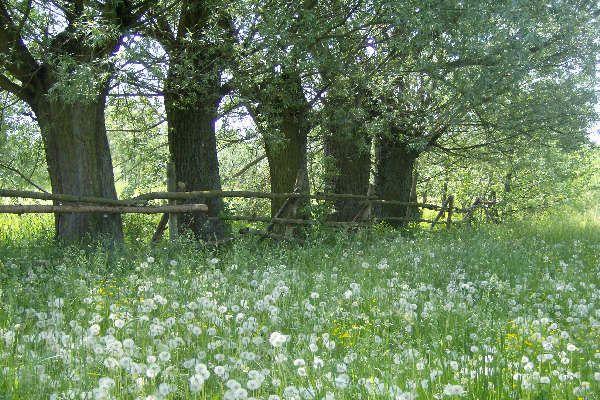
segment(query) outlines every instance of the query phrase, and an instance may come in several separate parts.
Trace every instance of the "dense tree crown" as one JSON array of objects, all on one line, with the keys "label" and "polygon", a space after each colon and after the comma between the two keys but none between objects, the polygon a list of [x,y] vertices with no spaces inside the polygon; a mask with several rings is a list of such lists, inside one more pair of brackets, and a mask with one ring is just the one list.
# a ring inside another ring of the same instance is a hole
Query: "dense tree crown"
[{"label": "dense tree crown", "polygon": [[[322,190],[333,193],[370,194],[389,200],[413,201],[420,194],[443,198],[449,187],[465,204],[477,196],[494,194],[509,202],[561,196],[578,186],[560,187],[558,177],[584,174],[590,156],[587,135],[597,117],[595,112],[600,29],[598,2],[582,0],[442,1],[352,0],[348,1],[176,0],[0,0],[0,187],[29,187],[55,193],[117,198],[117,194],[164,187],[167,163],[173,163],[179,190],[257,189],[281,192]],[[122,237],[122,222],[119,216],[56,214],[56,236],[66,240],[107,235],[118,240]],[[178,223],[204,241],[223,238],[229,230],[217,217],[238,204],[203,198],[190,200],[209,204],[209,213],[184,215]],[[301,217],[317,212],[337,221],[351,221],[362,209],[358,201],[338,200],[326,210],[310,210],[310,202],[301,203]],[[411,207],[382,205],[371,210],[382,219],[415,215]],[[275,216],[284,201],[274,199],[269,210]],[[242,206],[260,213],[260,203]]]}]

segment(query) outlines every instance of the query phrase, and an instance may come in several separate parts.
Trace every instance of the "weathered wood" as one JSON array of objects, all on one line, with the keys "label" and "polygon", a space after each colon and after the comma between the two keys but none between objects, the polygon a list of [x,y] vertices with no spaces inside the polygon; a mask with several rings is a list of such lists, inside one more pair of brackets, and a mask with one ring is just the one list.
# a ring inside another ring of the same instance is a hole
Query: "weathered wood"
[{"label": "weathered wood", "polygon": [[471,226],[474,210],[480,205],[482,201],[481,198],[477,197],[471,206],[465,210],[465,215],[464,219],[465,221],[467,226]]},{"label": "weathered wood", "polygon": [[65,194],[53,194],[44,192],[16,190],[0,189],[0,197],[11,198],[22,198],[63,202],[65,202],[99,204],[110,205],[133,206],[145,204],[147,202],[143,200],[118,200],[100,197],[80,196]]},{"label": "weathered wood", "polygon": [[500,219],[497,208],[495,207],[497,204],[497,197],[496,193],[493,189],[490,194],[490,200],[487,201],[491,204],[486,206],[486,214],[488,219],[494,223],[499,223]]},{"label": "weathered wood", "polygon": [[336,194],[318,193],[314,194],[304,193],[278,193],[247,191],[225,191],[221,190],[195,191],[188,192],[182,191],[152,192],[140,195],[134,198],[118,200],[95,197],[77,196],[61,194],[51,194],[42,192],[0,189],[0,197],[13,198],[23,198],[55,201],[69,203],[81,203],[115,205],[131,206],[142,205],[152,200],[182,200],[198,198],[230,197],[243,198],[261,198],[265,199],[280,198],[306,198],[318,200],[352,199],[359,200],[363,200],[372,204],[406,205],[435,210],[442,209],[438,205],[414,202],[407,202],[391,200],[383,200],[373,196],[368,196],[349,194]]},{"label": "weathered wood", "polygon": [[431,223],[431,225],[430,229],[433,229],[436,223],[442,218],[445,213],[447,206],[448,200],[446,197],[442,203],[440,210],[434,219]]},{"label": "weathered wood", "polygon": [[[271,222],[283,224],[314,225],[322,225],[335,227],[338,226],[371,226],[373,222],[380,222],[384,220],[380,219],[373,219],[371,223],[367,221],[363,222],[356,221],[354,222],[332,221],[324,221],[300,219],[284,218],[274,218],[248,215],[248,216],[240,215],[242,216],[224,216],[220,218],[224,220],[233,221],[263,222],[267,223]],[[405,217],[392,217],[384,219],[386,220],[392,219],[400,221],[432,223],[432,220],[422,219],[417,220]],[[208,219],[216,218],[220,217],[211,217]]]},{"label": "weathered wood", "polygon": [[164,213],[161,218],[153,236],[151,240],[151,243],[155,243],[159,242],[162,238],[167,228],[170,214],[166,213]]},{"label": "weathered wood", "polygon": [[[167,188],[169,192],[176,192],[177,190],[176,172],[174,162],[169,162],[167,166]],[[179,236],[178,221],[178,217],[175,213],[170,214],[168,219],[169,231],[169,236],[170,240],[176,240]],[[177,205],[177,201],[174,199],[169,199],[169,205],[173,206]]]},{"label": "weathered wood", "polygon": [[[371,220],[373,216],[373,208],[372,201],[366,199],[357,213],[350,222],[366,222]],[[367,196],[372,197],[372,193],[374,192],[375,188],[373,184],[369,184],[367,192]]]},{"label": "weathered wood", "polygon": [[[282,226],[282,222],[277,222],[274,220],[289,219],[297,219],[298,211],[301,204],[299,197],[288,197],[283,203],[277,212],[273,216],[272,221],[266,229],[267,232],[272,232],[286,236],[291,236],[295,233],[298,233],[296,228],[292,225],[286,224]],[[308,187],[306,172],[307,171],[302,168],[298,170],[294,187],[294,193],[300,193]]]},{"label": "weathered wood", "polygon": [[446,223],[446,227],[449,228],[452,224],[452,219],[454,204],[454,198],[453,194],[448,196],[448,200],[447,209],[448,209]]},{"label": "weathered wood", "polygon": [[92,213],[115,214],[131,213],[148,214],[175,213],[196,212],[206,212],[209,208],[204,204],[192,204],[169,206],[121,206],[83,205],[71,204],[69,205],[0,205],[0,214],[4,213],[11,214],[44,213]]},{"label": "weathered wood", "polygon": [[283,198],[306,198],[318,200],[352,199],[368,201],[374,204],[382,204],[415,206],[435,210],[439,210],[440,206],[432,204],[425,204],[417,202],[410,202],[390,200],[384,200],[373,196],[369,196],[349,194],[338,194],[318,193],[314,194],[304,193],[277,193],[249,191],[232,191],[212,190],[210,191],[176,192],[153,192],[137,196],[133,200],[142,200],[146,201],[164,199],[180,199],[178,200],[193,198],[204,197],[208,198],[215,197],[260,198],[264,199]]}]

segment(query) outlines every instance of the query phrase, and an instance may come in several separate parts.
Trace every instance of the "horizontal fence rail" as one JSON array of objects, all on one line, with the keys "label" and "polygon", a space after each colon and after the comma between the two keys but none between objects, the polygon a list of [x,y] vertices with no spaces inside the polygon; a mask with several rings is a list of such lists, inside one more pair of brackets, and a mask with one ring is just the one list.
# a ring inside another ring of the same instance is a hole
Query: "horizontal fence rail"
[{"label": "horizontal fence rail", "polygon": [[434,210],[440,210],[440,206],[433,204],[382,199],[372,196],[350,194],[306,193],[281,193],[250,191],[231,191],[215,190],[180,192],[152,192],[139,195],[133,198],[120,200],[88,196],[79,196],[64,194],[54,194],[42,192],[0,189],[0,197],[13,198],[23,198],[64,202],[69,202],[114,205],[142,205],[153,200],[190,200],[202,198],[243,198],[274,199],[305,198],[319,200],[353,200],[369,202],[373,204],[414,206]]},{"label": "horizontal fence rail", "polygon": [[396,221],[419,222],[429,223],[433,222],[432,220],[411,218],[407,217],[391,217],[383,219],[377,218],[373,218],[368,221],[361,222],[343,221],[327,221],[291,218],[276,218],[256,216],[224,216],[222,217],[210,217],[207,219],[214,220],[240,221],[275,223],[305,225],[318,225],[322,224],[328,226],[369,226],[375,223],[386,221]]},{"label": "horizontal fence rail", "polygon": [[44,200],[69,203],[83,203],[122,206],[131,206],[142,205],[144,201],[121,200],[98,197],[84,196],[80,196],[65,194],[54,194],[43,192],[0,189],[0,198],[4,197],[7,198],[22,198],[40,200]]},{"label": "horizontal fence rail", "polygon": [[[461,222],[470,225],[477,210],[485,212],[486,218],[494,221],[495,211],[491,211],[496,202],[477,197],[470,207],[457,208],[454,203],[454,195],[449,195],[444,198],[441,205],[431,204],[426,202],[404,201],[379,198],[369,195],[322,193],[306,193],[302,192],[280,193],[232,190],[182,191],[173,191],[171,184],[170,191],[145,193],[129,199],[115,199],[31,191],[0,189],[0,198],[16,198],[52,201],[52,205],[0,205],[0,213],[20,214],[35,213],[118,213],[163,214],[153,240],[160,238],[168,223],[171,237],[175,238],[178,234],[177,225],[177,214],[185,213],[208,212],[207,204],[176,204],[185,201],[189,202],[195,200],[201,202],[205,199],[216,198],[281,199],[286,199],[283,207],[272,217],[249,215],[226,215],[206,218],[212,220],[260,222],[269,224],[266,231],[259,234],[266,236],[284,237],[272,231],[273,227],[322,225],[336,227],[356,227],[369,226],[379,222],[405,222],[430,224],[432,230],[438,223],[449,227],[456,222],[452,220],[454,214],[462,214]],[[330,201],[341,200],[352,200],[363,204],[362,210],[350,221],[334,221],[299,218],[296,213],[297,207],[290,205],[299,199],[306,199]],[[411,216],[394,216],[378,218],[373,215],[372,210],[373,205],[400,205],[409,208],[434,210],[436,214],[434,219],[424,219],[419,212]],[[167,200],[169,205],[149,205],[154,200]],[[250,229],[245,232],[255,232]],[[290,231],[286,228],[284,232]]]},{"label": "horizontal fence rail", "polygon": [[173,213],[207,212],[209,208],[204,204],[187,204],[183,205],[147,206],[113,206],[91,205],[0,205],[0,213],[16,214],[37,213],[101,213],[105,214],[124,213],[154,214]]}]

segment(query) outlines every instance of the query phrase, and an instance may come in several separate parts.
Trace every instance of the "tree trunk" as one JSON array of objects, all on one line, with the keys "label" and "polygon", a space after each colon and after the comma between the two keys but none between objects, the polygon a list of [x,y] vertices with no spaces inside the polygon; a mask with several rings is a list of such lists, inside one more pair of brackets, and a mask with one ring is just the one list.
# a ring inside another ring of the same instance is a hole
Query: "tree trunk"
[{"label": "tree trunk", "polygon": [[[341,130],[335,131],[331,130],[324,138],[324,153],[332,168],[326,172],[325,187],[327,192],[348,194],[367,195],[369,184],[371,160],[371,154],[370,150],[371,140],[367,135],[355,131],[345,132]],[[351,221],[362,208],[363,202],[354,200],[336,200],[334,204],[334,211],[330,218],[336,221]]]},{"label": "tree trunk", "polygon": [[[261,129],[269,166],[271,190],[274,193],[284,193],[293,191],[299,173],[304,175],[303,184],[300,189],[303,193],[309,191],[307,164],[307,143],[310,126],[308,119],[309,108],[302,89],[300,77],[294,72],[282,74],[277,80],[270,83],[268,89],[263,93],[256,93],[259,100],[259,104],[254,113],[257,124]],[[286,199],[271,199],[271,213],[274,217]],[[307,199],[302,199],[299,209],[304,211],[309,203]]]},{"label": "tree trunk", "polygon": [[[411,192],[415,163],[418,153],[410,150],[407,145],[396,138],[382,135],[377,138],[376,145],[375,195],[380,198],[387,200],[393,200],[407,202],[411,201]],[[413,217],[410,207],[403,205],[384,205],[378,205],[375,209],[375,213],[378,218],[385,219],[389,217]],[[404,221],[390,221],[388,222],[393,226],[402,226],[407,223]]]},{"label": "tree trunk", "polygon": [[[217,152],[215,126],[220,98],[218,80],[212,79],[196,84],[204,87],[196,89],[185,90],[178,86],[181,79],[187,79],[173,72],[173,67],[169,73],[164,97],[168,126],[169,147],[171,159],[175,166],[175,176],[180,190],[190,191],[205,190],[221,190],[221,185]],[[226,235],[227,231],[225,224],[220,219],[210,219],[210,217],[218,217],[222,212],[224,207],[222,198],[199,198],[186,200],[185,203],[203,203],[208,205],[209,211],[205,213],[182,214],[178,220],[181,232],[187,229],[192,231],[195,237],[202,240],[216,240],[221,239]]]},{"label": "tree trunk", "polygon": [[[299,173],[308,176],[307,167],[307,156],[306,152],[307,140],[307,132],[292,120],[289,120],[282,124],[280,131],[282,137],[273,137],[267,134],[264,138],[265,149],[269,165],[271,192],[276,193],[289,193],[294,191],[294,187]],[[271,215],[274,216],[282,205],[285,199],[271,199]],[[308,180],[304,179],[305,184],[301,188],[301,192],[309,192]],[[306,204],[308,200],[302,200],[301,202]]]},{"label": "tree trunk", "polygon": [[[41,129],[52,190],[56,194],[68,194],[80,196],[91,196],[117,199],[115,187],[111,154],[106,133],[104,112],[107,87],[102,92],[91,99],[80,100],[73,102],[42,93],[35,98],[31,105],[37,117]],[[117,214],[83,214],[61,213],[55,215],[55,229],[57,238],[69,242],[85,239],[97,240],[108,238],[115,241],[121,241],[123,237],[121,216]]]},{"label": "tree trunk", "polygon": [[[365,122],[356,114],[362,107],[361,100],[362,93],[355,93],[352,99],[347,98],[346,92],[336,93],[335,89],[332,89],[325,101],[325,114],[327,131],[324,137],[324,153],[326,160],[325,188],[327,192],[348,194],[367,195],[369,184],[371,160],[371,139],[363,126]],[[363,202],[354,200],[340,200],[334,202],[334,211],[330,218],[336,221],[351,221],[362,208]]]},{"label": "tree trunk", "polygon": [[[367,195],[369,190],[371,166],[371,153],[372,139],[365,127],[368,122],[374,115],[373,109],[368,100],[370,96],[369,88],[358,80],[344,76],[340,76],[329,69],[330,65],[321,65],[320,74],[329,85],[328,92],[323,104],[323,115],[325,132],[323,136],[325,163],[325,171],[324,184],[326,192],[362,195]],[[364,202],[346,199],[333,201],[334,210],[329,218],[335,221],[352,221],[364,208]],[[321,47],[320,51],[331,57],[329,50],[325,47]]]},{"label": "tree trunk", "polygon": [[[205,2],[194,0],[182,1],[176,36],[164,32],[158,37],[169,53],[169,67],[164,90],[164,102],[167,116],[170,157],[175,166],[175,176],[179,190],[191,191],[208,190],[221,190],[221,183],[217,153],[215,124],[218,114],[218,108],[222,97],[220,80],[223,67],[223,42],[216,42],[207,38],[214,22],[211,18],[220,12],[217,3]],[[224,206],[223,200],[219,198],[186,199],[185,203],[203,203],[208,205],[209,209],[207,213],[194,213],[179,215],[178,224],[180,232],[190,230],[198,240],[220,240],[227,234],[226,225],[217,218],[222,213]]]}]

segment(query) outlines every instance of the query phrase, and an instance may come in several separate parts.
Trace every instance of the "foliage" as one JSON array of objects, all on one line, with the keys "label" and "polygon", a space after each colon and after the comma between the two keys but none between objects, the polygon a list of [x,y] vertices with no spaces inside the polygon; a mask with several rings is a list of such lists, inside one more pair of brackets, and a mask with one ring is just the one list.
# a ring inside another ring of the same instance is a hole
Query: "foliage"
[{"label": "foliage", "polygon": [[5,187],[35,189],[34,184],[43,188],[48,186],[48,179],[45,167],[45,162],[39,130],[28,113],[26,107],[15,98],[7,93],[2,93],[0,97],[0,186]]}]

